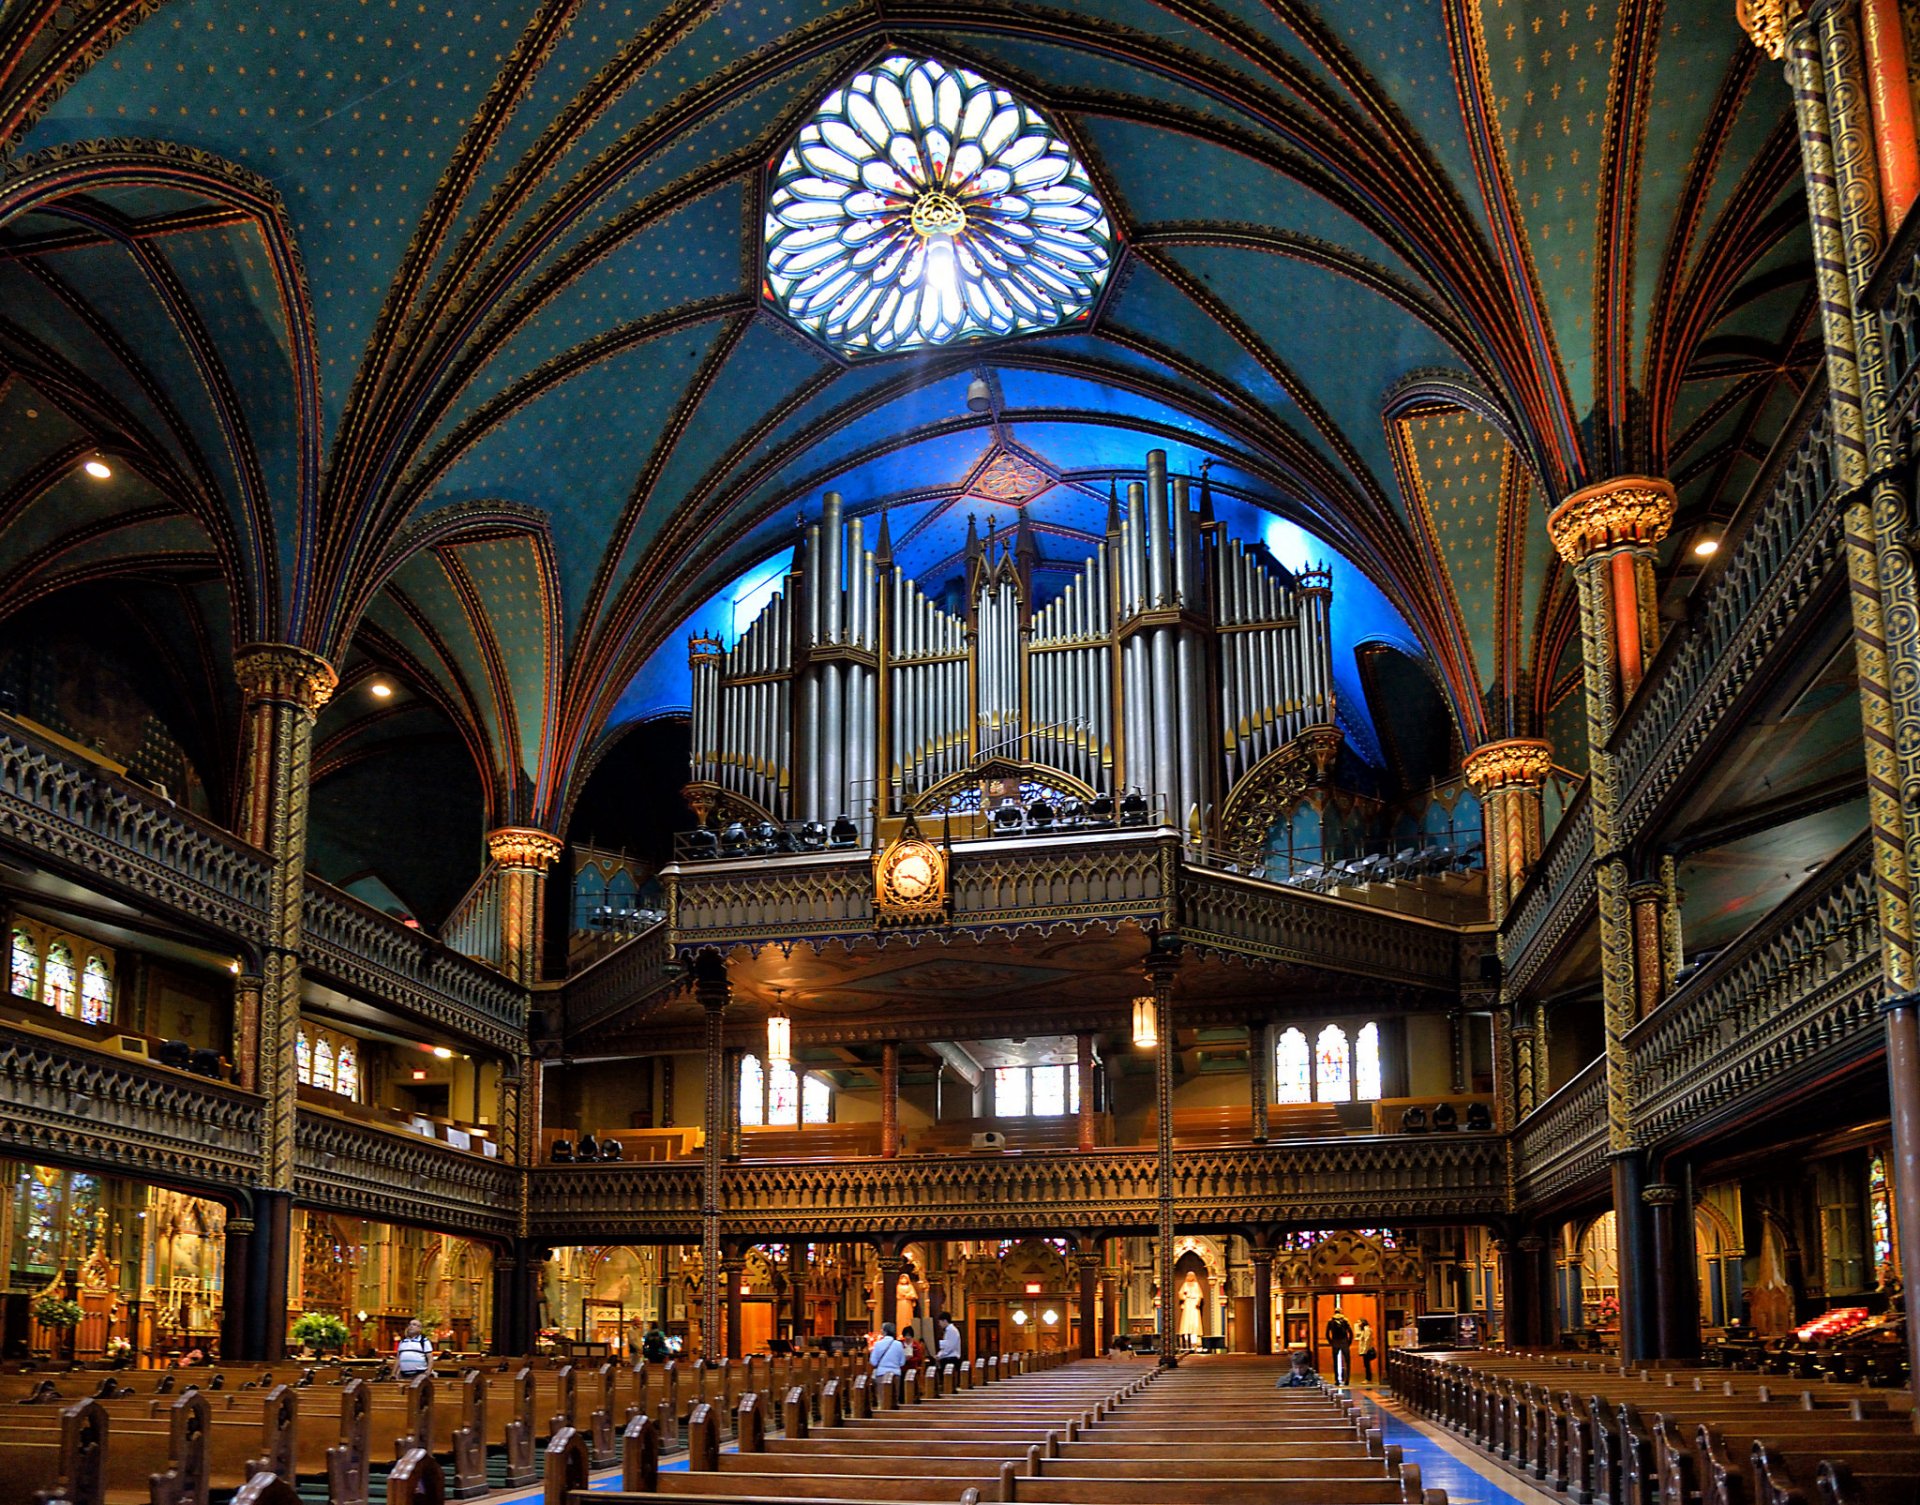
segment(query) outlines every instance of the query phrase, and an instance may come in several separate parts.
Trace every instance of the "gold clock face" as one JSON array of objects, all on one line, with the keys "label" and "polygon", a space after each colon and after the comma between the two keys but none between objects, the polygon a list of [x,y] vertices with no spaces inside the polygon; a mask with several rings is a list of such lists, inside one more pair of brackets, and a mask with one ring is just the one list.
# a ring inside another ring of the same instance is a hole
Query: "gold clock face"
[{"label": "gold clock face", "polygon": [[895,858],[892,869],[892,885],[901,898],[910,901],[922,899],[935,892],[937,880],[934,864],[927,852],[919,849],[911,849],[901,853]]}]

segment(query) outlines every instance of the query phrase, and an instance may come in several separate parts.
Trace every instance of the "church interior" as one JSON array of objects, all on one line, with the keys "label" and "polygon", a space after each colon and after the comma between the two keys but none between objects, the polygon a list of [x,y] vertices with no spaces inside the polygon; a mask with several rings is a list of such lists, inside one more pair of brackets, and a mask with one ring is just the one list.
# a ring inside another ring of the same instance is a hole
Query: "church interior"
[{"label": "church interior", "polygon": [[1920,1250],[1920,672],[1920,8],[1893,0],[309,0],[0,0],[0,1170],[0,1433],[23,1505],[337,1505],[618,1491],[722,1498],[1443,1504],[1911,1505],[1920,1351],[1902,1280]]}]

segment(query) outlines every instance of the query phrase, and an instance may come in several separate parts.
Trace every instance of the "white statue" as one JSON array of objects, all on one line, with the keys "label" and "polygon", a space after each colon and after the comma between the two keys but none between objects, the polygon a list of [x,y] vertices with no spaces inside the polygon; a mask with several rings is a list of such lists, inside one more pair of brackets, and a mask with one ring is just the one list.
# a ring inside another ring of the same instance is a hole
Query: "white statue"
[{"label": "white statue", "polygon": [[1197,1346],[1203,1336],[1203,1325],[1201,1313],[1203,1298],[1201,1288],[1195,1276],[1189,1273],[1179,1290],[1180,1312],[1177,1333],[1182,1340],[1190,1340]]}]

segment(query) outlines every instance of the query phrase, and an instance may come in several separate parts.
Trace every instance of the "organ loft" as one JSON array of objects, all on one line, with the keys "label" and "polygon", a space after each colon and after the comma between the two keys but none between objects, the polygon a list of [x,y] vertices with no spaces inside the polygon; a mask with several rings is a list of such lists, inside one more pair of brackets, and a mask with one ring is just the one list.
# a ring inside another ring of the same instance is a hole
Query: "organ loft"
[{"label": "organ loft", "polygon": [[1919,31],[1896,0],[1224,5],[1147,0],[415,6],[0,2],[0,942],[0,1505],[604,1505],[608,1498],[1176,1505],[1912,1505],[1920,1346],[1904,1276],[1920,1255],[1920,626],[1913,575],[1920,396]]}]

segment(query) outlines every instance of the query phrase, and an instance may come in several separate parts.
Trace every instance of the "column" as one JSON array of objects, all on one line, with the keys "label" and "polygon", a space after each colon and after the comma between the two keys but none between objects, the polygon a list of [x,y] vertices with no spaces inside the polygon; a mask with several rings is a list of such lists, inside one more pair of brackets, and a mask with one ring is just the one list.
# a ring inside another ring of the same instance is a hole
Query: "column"
[{"label": "column", "polygon": [[544,887],[547,870],[564,850],[560,838],[536,828],[515,826],[496,829],[487,835],[488,852],[498,869],[500,933],[499,961],[502,974],[525,986],[540,980],[544,945]]},{"label": "column", "polygon": [[725,961],[717,950],[700,951],[694,962],[694,993],[703,1010],[705,1026],[702,1210],[702,1353],[709,1360],[718,1359],[723,1338],[722,1257],[720,1234],[720,1191],[725,1133],[723,1014],[730,1000],[730,986]]},{"label": "column", "polygon": [[[743,1153],[744,1134],[741,1111],[741,1090],[743,1063],[746,1052],[741,1047],[729,1047],[724,1051],[722,1106],[724,1123],[723,1134],[723,1156],[730,1161],[737,1161]],[[770,1072],[772,1068],[769,1061],[764,1068]]]},{"label": "column", "polygon": [[1161,1365],[1171,1367],[1178,1363],[1173,1280],[1175,1221],[1174,1171],[1172,1141],[1172,1090],[1175,1065],[1175,1046],[1172,1002],[1174,981],[1181,959],[1183,940],[1176,934],[1154,930],[1144,968],[1153,996],[1158,1043],[1156,1057],[1157,1148],[1157,1273],[1160,1290],[1160,1327]]},{"label": "column", "polygon": [[881,1153],[884,1158],[896,1158],[900,1153],[899,1105],[899,1046],[897,1042],[885,1042],[882,1048],[881,1093]]},{"label": "column", "polygon": [[880,1245],[877,1261],[879,1285],[878,1294],[879,1321],[898,1324],[898,1282],[906,1267],[906,1259],[890,1244]]},{"label": "column", "polygon": [[255,1234],[250,1249],[250,1298],[263,1312],[258,1351],[246,1357],[272,1361],[284,1356],[297,1100],[295,1046],[301,1005],[300,947],[306,871],[305,862],[313,724],[337,685],[337,674],[325,660],[291,644],[252,644],[236,653],[235,672],[242,692],[245,753],[240,835],[269,855],[267,934],[262,957],[255,1087],[265,1098],[260,1183],[254,1195]]},{"label": "column", "polygon": [[1639,881],[1629,886],[1627,894],[1632,916],[1637,1017],[1644,1018],[1663,1002],[1669,985],[1664,938],[1665,887],[1657,879]]},{"label": "column", "polygon": [[1273,1047],[1270,1025],[1264,1020],[1248,1026],[1248,1044],[1250,1076],[1251,1137],[1254,1143],[1266,1143],[1269,1136],[1269,1117],[1270,1081]]},{"label": "column", "polygon": [[1254,1331],[1253,1336],[1254,1352],[1259,1355],[1271,1355],[1274,1351],[1272,1324],[1272,1269],[1276,1250],[1263,1244],[1252,1244],[1249,1251],[1253,1274]]},{"label": "column", "polygon": [[[1920,993],[1910,991],[1892,995],[1884,1005],[1891,1108],[1891,1140],[1889,1167],[1894,1205],[1898,1263],[1904,1286],[1911,1290],[1920,1273]],[[1920,1377],[1920,1321],[1915,1321],[1910,1296],[1907,1341],[1913,1374]],[[1915,1379],[1916,1394],[1920,1394],[1920,1379]]]},{"label": "column", "polygon": [[234,977],[233,1047],[231,1052],[238,1071],[238,1085],[245,1091],[259,1091],[261,1004],[264,979],[256,973],[244,972]]},{"label": "column", "polygon": [[725,1355],[737,1361],[743,1356],[742,1329],[742,1283],[747,1260],[743,1252],[730,1249],[723,1256],[721,1270],[725,1285]]},{"label": "column", "polygon": [[1649,1240],[1654,1252],[1652,1263],[1656,1288],[1656,1329],[1659,1357],[1666,1360],[1696,1360],[1700,1350],[1699,1290],[1691,1251],[1692,1239],[1683,1237],[1679,1222],[1691,1219],[1691,1207],[1681,1185],[1663,1181],[1644,1186],[1641,1195],[1650,1212]]},{"label": "column", "polygon": [[1074,1258],[1078,1276],[1079,1329],[1079,1353],[1082,1358],[1093,1358],[1099,1353],[1098,1312],[1098,1285],[1103,1263],[1097,1240],[1084,1241]]},{"label": "column", "polygon": [[1465,1014],[1460,1008],[1449,1011],[1448,1020],[1450,1056],[1450,1091],[1457,1095],[1466,1093],[1467,1088]]},{"label": "column", "polygon": [[1514,1238],[1507,1234],[1492,1238],[1490,1245],[1500,1265],[1504,1342],[1510,1348],[1532,1347],[1534,1340],[1528,1320],[1528,1308],[1526,1298],[1526,1261]]},{"label": "column", "polygon": [[[1654,1340],[1647,1285],[1637,1283],[1649,1269],[1638,1190],[1641,1177],[1634,1125],[1633,1061],[1625,1039],[1640,1013],[1633,928],[1627,891],[1626,835],[1617,828],[1615,786],[1608,744],[1620,712],[1637,687],[1657,646],[1658,620],[1653,574],[1654,550],[1669,529],[1677,502],[1672,484],[1660,478],[1622,476],[1584,488],[1565,499],[1548,518],[1549,537],[1574,574],[1579,596],[1589,751],[1588,799],[1592,823],[1600,942],[1608,1141],[1614,1167],[1614,1200],[1621,1250],[1622,1360],[1631,1363],[1647,1355],[1645,1344]],[[1535,1040],[1535,1070],[1540,1070],[1541,1045]]]},{"label": "column", "polygon": [[1094,1037],[1087,1032],[1077,1036],[1076,1075],[1078,1090],[1078,1131],[1077,1148],[1083,1152],[1095,1149],[1096,1137],[1094,1051]]},{"label": "column", "polygon": [[1916,147],[1915,123],[1909,77],[1909,65],[1898,0],[1865,0],[1861,7],[1862,37],[1874,123],[1875,147],[1889,237],[1897,232],[1920,190],[1920,151]]},{"label": "column", "polygon": [[248,1329],[256,1324],[258,1308],[249,1298],[247,1276],[251,1263],[251,1246],[255,1225],[252,1219],[229,1212],[224,1226],[222,1312],[220,1344],[222,1362],[230,1363],[251,1353],[258,1345],[257,1335]]}]

